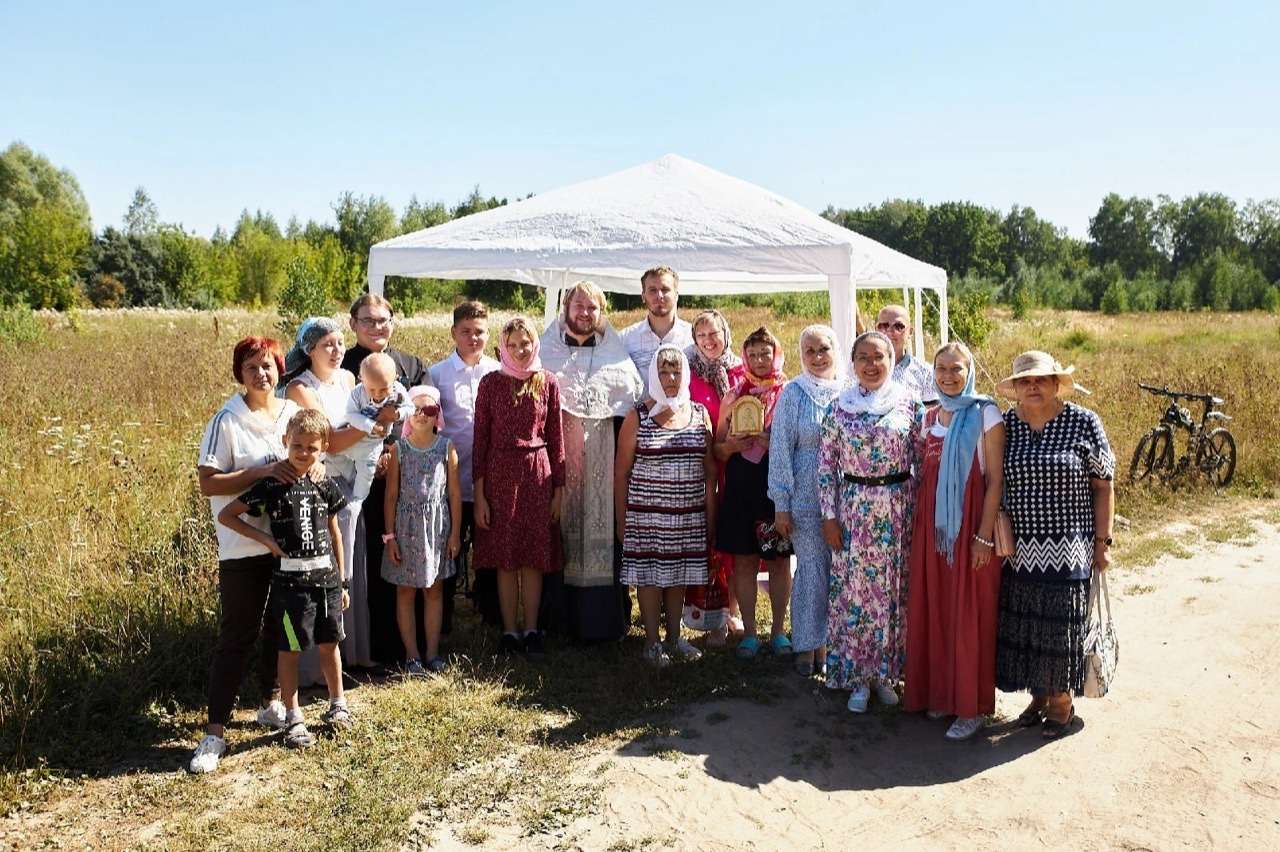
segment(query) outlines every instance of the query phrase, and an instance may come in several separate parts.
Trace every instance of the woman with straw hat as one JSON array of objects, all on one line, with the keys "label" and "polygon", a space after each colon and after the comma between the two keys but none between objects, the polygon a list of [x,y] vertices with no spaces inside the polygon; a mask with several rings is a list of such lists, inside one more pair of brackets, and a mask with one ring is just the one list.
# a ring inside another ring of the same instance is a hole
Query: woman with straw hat
[{"label": "woman with straw hat", "polygon": [[1071,378],[1075,367],[1064,368],[1046,352],[1028,351],[1015,358],[1011,375],[997,385],[998,392],[1017,401],[1005,414],[1004,505],[1012,523],[1015,551],[1007,561],[1002,575],[997,636],[996,686],[1003,691],[1030,691],[1033,700],[1017,719],[1023,726],[1041,725],[1044,738],[1054,739],[1069,731],[1075,717],[1072,696],[1083,690],[1090,575],[1109,566],[1113,516],[1115,459],[1097,413],[1063,399],[1077,390],[1088,393]]}]

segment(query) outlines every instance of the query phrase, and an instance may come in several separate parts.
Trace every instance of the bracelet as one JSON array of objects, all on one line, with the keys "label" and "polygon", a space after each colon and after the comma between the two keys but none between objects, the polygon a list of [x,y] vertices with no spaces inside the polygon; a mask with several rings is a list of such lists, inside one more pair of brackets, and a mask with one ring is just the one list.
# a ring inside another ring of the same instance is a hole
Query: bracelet
[{"label": "bracelet", "polygon": [[344,579],[341,583],[341,589],[344,591],[350,591],[350,581]]},{"label": "bracelet", "polygon": [[972,537],[974,541],[985,546],[994,548],[995,544],[995,541],[986,539],[975,533]]},{"label": "bracelet", "polygon": [[382,536],[382,540],[384,544],[396,539],[396,537],[394,532],[391,533],[384,533]]}]

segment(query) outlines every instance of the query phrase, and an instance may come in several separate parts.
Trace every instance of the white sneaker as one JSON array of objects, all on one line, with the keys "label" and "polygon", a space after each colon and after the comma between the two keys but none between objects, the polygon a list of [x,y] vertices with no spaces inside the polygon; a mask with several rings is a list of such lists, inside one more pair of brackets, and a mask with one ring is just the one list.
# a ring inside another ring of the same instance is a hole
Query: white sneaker
[{"label": "white sneaker", "polygon": [[225,740],[221,737],[210,734],[205,734],[200,741],[189,763],[189,771],[194,774],[202,774],[209,773],[217,769],[221,757],[225,754],[227,747]]},{"label": "white sneaker", "polygon": [[957,718],[946,732],[945,736],[948,740],[957,741],[967,740],[983,728],[987,720],[985,716],[980,715],[975,717]]},{"label": "white sneaker", "polygon": [[258,724],[279,730],[285,728],[286,711],[282,701],[275,699],[258,710],[256,720]]},{"label": "white sneaker", "polygon": [[655,667],[661,669],[668,667],[672,662],[660,642],[656,642],[646,648],[643,655],[646,660]]},{"label": "white sneaker", "polygon": [[681,636],[673,646],[668,648],[668,654],[672,656],[677,656],[686,661],[696,661],[701,659],[703,655],[701,651]]},{"label": "white sneaker", "polygon": [[894,689],[890,686],[882,682],[877,682],[874,687],[877,700],[882,704],[886,706],[894,706],[899,703],[899,699]]},{"label": "white sneaker", "polygon": [[850,712],[857,713],[866,713],[870,697],[870,691],[868,687],[864,685],[857,688],[851,693],[847,704],[847,708]]}]

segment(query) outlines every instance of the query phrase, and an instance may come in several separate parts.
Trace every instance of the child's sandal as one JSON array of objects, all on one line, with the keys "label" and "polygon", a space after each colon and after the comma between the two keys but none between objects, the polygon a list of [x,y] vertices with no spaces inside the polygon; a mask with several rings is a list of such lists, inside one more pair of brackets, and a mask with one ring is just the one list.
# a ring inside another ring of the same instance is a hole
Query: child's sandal
[{"label": "child's sandal", "polygon": [[343,706],[332,707],[321,716],[322,720],[336,730],[348,730],[354,723],[353,717],[347,707]]},{"label": "child's sandal", "polygon": [[284,745],[292,749],[306,749],[311,747],[314,743],[314,738],[303,722],[295,722],[287,727],[284,731],[283,736]]}]

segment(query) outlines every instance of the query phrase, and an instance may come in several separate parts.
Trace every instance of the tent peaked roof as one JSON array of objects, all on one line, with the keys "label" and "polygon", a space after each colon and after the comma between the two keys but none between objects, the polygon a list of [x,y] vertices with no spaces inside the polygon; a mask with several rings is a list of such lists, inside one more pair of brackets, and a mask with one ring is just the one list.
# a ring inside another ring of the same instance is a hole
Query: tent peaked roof
[{"label": "tent peaked roof", "polygon": [[835,224],[785,198],[674,154],[669,154],[654,161],[381,242],[370,251],[370,286],[380,291],[384,275],[454,278],[500,278],[545,286],[559,284],[564,274],[591,278],[608,291],[639,293],[638,272],[663,263],[680,271],[683,293],[732,293],[827,289],[830,274],[848,274],[854,286],[945,288],[946,273]]},{"label": "tent peaked roof", "polygon": [[922,351],[921,294],[925,288],[938,292],[943,341],[947,329],[946,276],[942,269],[926,264],[833,223],[785,198],[671,153],[658,160],[378,243],[370,249],[368,269],[370,292],[382,293],[385,276],[508,280],[546,287],[545,321],[554,319],[561,292],[573,281],[588,278],[607,291],[639,294],[642,271],[663,264],[679,272],[681,293],[713,295],[827,290],[834,329],[846,354],[854,337],[857,287],[914,290],[916,351]]}]

